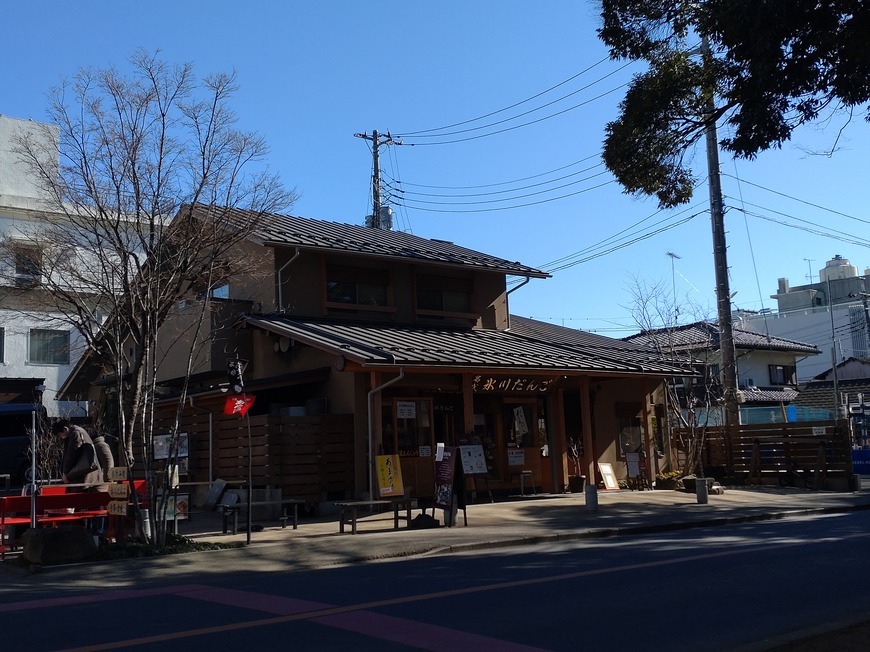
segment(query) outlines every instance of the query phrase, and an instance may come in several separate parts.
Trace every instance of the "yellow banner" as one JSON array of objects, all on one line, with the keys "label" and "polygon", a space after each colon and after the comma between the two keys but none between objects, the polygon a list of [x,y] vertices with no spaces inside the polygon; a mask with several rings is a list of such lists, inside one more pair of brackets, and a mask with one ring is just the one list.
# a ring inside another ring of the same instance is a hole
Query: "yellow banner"
[{"label": "yellow banner", "polygon": [[379,497],[404,497],[404,492],[399,455],[381,455],[376,458]]}]

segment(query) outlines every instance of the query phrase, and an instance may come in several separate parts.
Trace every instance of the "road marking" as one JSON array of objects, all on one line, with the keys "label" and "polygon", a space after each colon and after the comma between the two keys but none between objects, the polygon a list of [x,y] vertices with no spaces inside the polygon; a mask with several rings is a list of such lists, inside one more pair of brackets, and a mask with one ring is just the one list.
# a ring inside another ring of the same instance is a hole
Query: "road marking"
[{"label": "road marking", "polygon": [[[296,599],[197,585],[182,587],[169,587],[162,593],[170,593],[194,599],[218,602],[223,604],[260,609],[253,606],[275,604],[274,609],[262,609],[280,614],[274,617],[155,635],[69,649],[63,652],[78,652],[108,650],[177,640],[205,635],[306,620],[399,642],[411,643],[398,634],[399,639],[388,638],[389,631],[379,630],[373,633],[361,624],[360,613],[379,608],[491,591],[549,583],[619,572],[625,572],[772,550],[773,549],[842,541],[870,537],[869,532],[816,539],[783,541],[702,553],[676,558],[579,571],[550,576],[509,581],[380,600],[344,606],[332,606]],[[414,646],[435,650],[455,649],[458,644],[455,640],[443,647],[436,647],[448,634],[484,640],[502,650],[532,650],[536,648],[520,647],[508,642],[408,620],[403,621],[415,628]],[[366,613],[364,618],[403,620],[381,614]],[[44,605],[45,601],[28,601],[29,609]],[[420,635],[421,627],[433,635],[431,641]],[[396,626],[397,622],[391,622],[390,627]]]}]

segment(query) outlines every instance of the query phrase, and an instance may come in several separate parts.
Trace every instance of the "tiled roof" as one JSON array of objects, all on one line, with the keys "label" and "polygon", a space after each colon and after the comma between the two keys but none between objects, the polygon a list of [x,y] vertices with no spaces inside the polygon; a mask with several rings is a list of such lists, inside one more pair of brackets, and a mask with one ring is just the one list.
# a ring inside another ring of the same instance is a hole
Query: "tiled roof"
[{"label": "tiled roof", "polygon": [[749,388],[741,390],[745,404],[760,403],[789,403],[794,401],[799,394],[796,389],[788,387],[778,389],[768,388]]},{"label": "tiled roof", "polygon": [[[795,404],[809,407],[832,408],[834,401],[834,390],[833,381],[814,381],[807,383],[794,402]],[[856,402],[858,392],[866,396],[865,401],[870,401],[870,378],[866,379],[855,379],[839,381],[837,388],[838,395],[848,394],[851,402]]]},{"label": "tiled roof", "polygon": [[[258,220],[253,239],[266,246],[297,247],[304,250],[326,250],[351,253],[355,255],[395,259],[408,259],[468,268],[481,269],[513,275],[547,279],[551,274],[521,264],[459,246],[447,241],[428,239],[407,233],[278,214],[270,214]],[[250,214],[236,209],[222,209],[222,219],[232,223],[235,215],[239,224],[250,222]]]},{"label": "tiled roof", "polygon": [[576,341],[561,340],[551,341],[533,332],[536,321],[512,318],[514,326],[509,331],[406,326],[295,318],[280,315],[244,316],[238,325],[260,328],[318,348],[365,366],[455,367],[489,369],[497,368],[516,371],[543,371],[634,375],[685,376],[685,370],[662,359],[649,349],[628,346],[622,342],[592,335],[588,346],[581,342],[588,334],[578,335]]},{"label": "tiled roof", "polygon": [[[717,323],[703,321],[671,328],[649,330],[624,338],[624,341],[651,345],[658,341],[663,348],[677,351],[697,351],[719,348],[719,328]],[[733,327],[734,348],[746,350],[767,350],[798,353],[804,356],[822,353],[815,345],[788,339],[753,332]]]}]

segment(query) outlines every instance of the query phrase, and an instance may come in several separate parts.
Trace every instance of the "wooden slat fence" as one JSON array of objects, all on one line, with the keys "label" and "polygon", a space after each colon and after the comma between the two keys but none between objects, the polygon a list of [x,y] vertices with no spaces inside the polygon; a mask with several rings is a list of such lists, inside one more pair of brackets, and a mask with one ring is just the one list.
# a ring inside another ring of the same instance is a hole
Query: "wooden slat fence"
[{"label": "wooden slat fence", "polygon": [[[790,466],[823,479],[852,479],[851,438],[847,420],[833,421],[741,425],[733,430],[729,439],[724,427],[707,427],[704,454],[705,466],[731,470],[735,476],[757,483],[777,483],[781,475],[786,473]],[[678,441],[690,438],[690,432],[686,430],[675,430],[671,436],[678,454],[684,457],[685,451],[679,450]]]},{"label": "wooden slat fence", "polygon": [[[213,475],[232,484],[244,484],[248,478],[249,422],[252,482],[255,488],[280,489],[283,497],[301,498],[313,506],[325,500],[340,500],[353,496],[354,482],[353,415],[327,415],[304,417],[258,415],[244,418],[215,411],[211,413],[213,433]],[[207,481],[209,477],[209,413],[186,411],[180,425],[180,432],[189,433],[189,481]],[[172,415],[155,421],[155,434],[168,433],[172,423]]]}]

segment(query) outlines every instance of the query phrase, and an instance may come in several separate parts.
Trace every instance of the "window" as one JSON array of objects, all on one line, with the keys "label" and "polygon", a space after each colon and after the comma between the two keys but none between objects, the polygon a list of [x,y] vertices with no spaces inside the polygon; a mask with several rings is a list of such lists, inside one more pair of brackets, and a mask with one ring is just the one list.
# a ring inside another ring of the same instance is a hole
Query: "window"
[{"label": "window", "polygon": [[230,287],[228,283],[224,283],[213,288],[211,292],[211,297],[217,299],[230,299]]},{"label": "window", "polygon": [[769,373],[771,385],[794,385],[795,381],[796,367],[793,365],[769,365]]},{"label": "window", "polygon": [[5,362],[5,328],[0,326],[0,363]]},{"label": "window", "polygon": [[628,404],[618,403],[616,406],[616,416],[619,441],[619,456],[624,457],[626,452],[641,452],[643,449],[643,428],[641,416],[641,406],[637,404]]},{"label": "window", "polygon": [[31,329],[29,340],[29,362],[35,364],[70,364],[70,336],[69,331],[42,329]]},{"label": "window", "polygon": [[471,282],[467,279],[435,277],[418,277],[417,282],[416,304],[419,311],[429,311],[459,313],[469,313],[471,309]]},{"label": "window", "polygon": [[433,439],[432,402],[428,399],[394,399],[394,405],[396,448],[401,456],[414,457],[421,455],[421,448],[429,449],[428,454],[432,455]]},{"label": "window", "polygon": [[389,305],[389,280],[387,271],[364,269],[358,269],[335,266],[330,266],[327,270],[327,278],[326,299],[328,303],[336,303],[366,306],[377,306],[384,307]]},{"label": "window", "polygon": [[41,270],[42,264],[40,251],[34,246],[25,244],[17,243],[13,245],[13,253],[15,269],[15,278],[16,284],[23,286],[27,286],[39,283],[41,278]]}]

